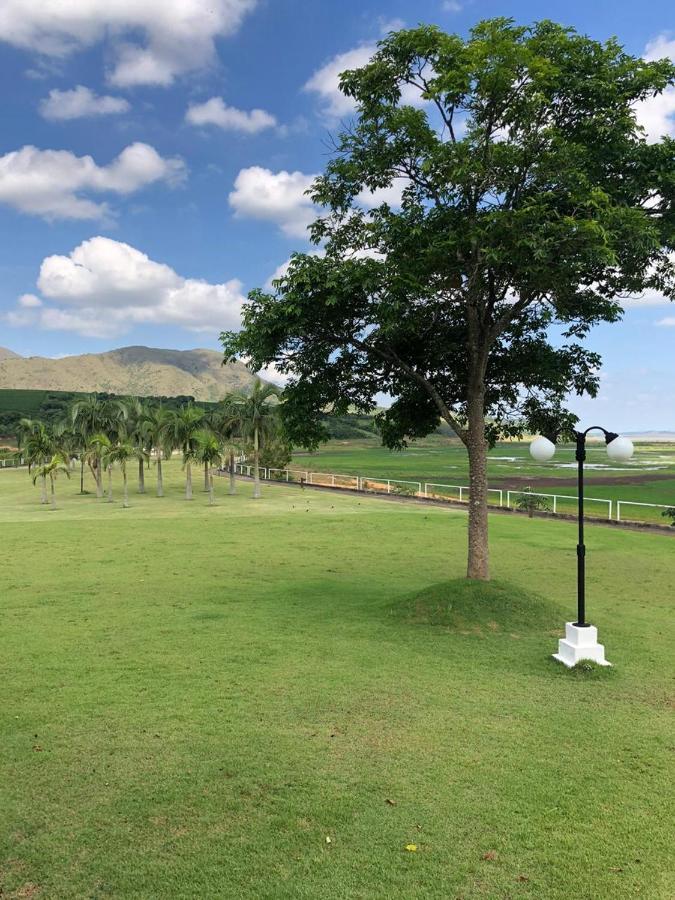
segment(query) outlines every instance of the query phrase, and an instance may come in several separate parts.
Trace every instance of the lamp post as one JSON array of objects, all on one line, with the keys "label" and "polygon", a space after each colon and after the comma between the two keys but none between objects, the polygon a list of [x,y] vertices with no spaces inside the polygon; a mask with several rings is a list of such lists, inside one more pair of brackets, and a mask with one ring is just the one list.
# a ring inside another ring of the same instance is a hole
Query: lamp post
[{"label": "lamp post", "polygon": [[[578,466],[578,533],[577,556],[577,621],[566,623],[566,637],[559,641],[558,653],[553,656],[569,667],[584,659],[590,659],[602,665],[611,665],[604,659],[604,647],[597,642],[597,628],[586,621],[585,569],[586,549],[584,539],[584,464],[586,457],[586,438],[590,431],[599,430],[604,434],[609,458],[615,461],[626,461],[632,457],[634,448],[631,441],[599,426],[592,426],[582,432],[575,432],[576,444],[575,456]],[[535,460],[542,462],[552,459],[555,452],[555,444],[544,437],[537,437],[530,446],[530,453]]]}]

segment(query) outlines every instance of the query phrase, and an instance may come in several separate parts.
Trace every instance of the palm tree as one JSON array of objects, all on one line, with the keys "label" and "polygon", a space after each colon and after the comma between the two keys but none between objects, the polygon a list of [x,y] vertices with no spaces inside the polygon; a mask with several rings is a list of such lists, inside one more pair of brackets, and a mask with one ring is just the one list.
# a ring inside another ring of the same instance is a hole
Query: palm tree
[{"label": "palm tree", "polygon": [[210,429],[202,429],[196,433],[195,437],[196,441],[196,447],[193,454],[195,461],[203,464],[207,473],[208,481],[209,504],[214,505],[214,486],[212,470],[213,466],[222,462],[223,455],[222,446],[218,437]]},{"label": "palm tree", "polygon": [[252,391],[249,395],[239,394],[234,401],[240,412],[240,420],[241,434],[253,448],[254,466],[254,484],[253,499],[260,498],[259,457],[261,444],[265,442],[278,428],[278,415],[277,410],[269,401],[271,397],[279,398],[281,391],[275,386],[257,379]]},{"label": "palm tree", "polygon": [[[54,453],[54,440],[44,424],[38,420],[22,419],[20,423],[19,436],[19,447],[20,455],[28,462],[29,474],[34,466],[40,466],[42,470]],[[40,476],[41,480],[41,504],[48,504],[46,487],[47,473],[43,471]]]},{"label": "palm tree", "polygon": [[223,442],[223,451],[229,458],[228,464],[229,474],[229,488],[228,492],[231,496],[236,494],[236,478],[235,455],[240,453],[242,448],[241,433],[241,409],[238,404],[242,395],[228,394],[211,415],[211,427]]},{"label": "palm tree", "polygon": [[130,460],[135,458],[137,454],[137,450],[131,442],[127,441],[123,441],[110,447],[103,459],[103,465],[108,468],[109,478],[109,493],[108,500],[112,503],[112,469],[115,464],[119,464],[123,477],[123,508],[128,508],[128,488],[127,465]]},{"label": "palm tree", "polygon": [[145,422],[146,446],[151,453],[153,449],[156,455],[157,475],[157,497],[164,497],[163,484],[162,459],[170,457],[172,448],[170,437],[172,421],[172,413],[161,405],[148,409]]},{"label": "palm tree", "polygon": [[96,491],[98,499],[103,496],[102,475],[102,459],[112,445],[110,438],[106,434],[98,432],[94,434],[88,439],[84,457],[89,465],[96,482]]},{"label": "palm tree", "polygon": [[184,497],[188,500],[192,500],[192,487],[191,466],[196,460],[195,454],[196,448],[196,435],[201,429],[205,414],[204,409],[188,404],[175,411],[172,411],[165,431],[166,439],[170,446],[178,448],[182,451],[186,476],[186,493]]},{"label": "palm tree", "polygon": [[[103,434],[112,442],[118,440],[128,417],[128,410],[124,400],[117,398],[101,398],[96,394],[92,394],[75,401],[72,405],[70,411],[71,421],[76,431],[82,436],[83,444],[87,446],[94,435]],[[102,497],[102,474],[100,470],[100,458],[89,455],[88,462],[97,486],[97,496]],[[83,483],[83,466],[81,466],[81,492],[84,492]]]},{"label": "palm tree", "polygon": [[127,400],[127,421],[125,425],[126,436],[136,449],[136,456],[138,463],[138,493],[145,494],[145,464],[149,458],[148,435],[148,419],[150,412],[150,407],[139,398],[134,397]]},{"label": "palm tree", "polygon": [[55,482],[58,474],[63,473],[70,479],[70,474],[67,462],[63,456],[57,453],[53,455],[50,461],[39,466],[33,477],[33,485],[40,479],[42,484],[46,484],[46,479],[49,478],[51,489],[51,509],[56,509]]}]

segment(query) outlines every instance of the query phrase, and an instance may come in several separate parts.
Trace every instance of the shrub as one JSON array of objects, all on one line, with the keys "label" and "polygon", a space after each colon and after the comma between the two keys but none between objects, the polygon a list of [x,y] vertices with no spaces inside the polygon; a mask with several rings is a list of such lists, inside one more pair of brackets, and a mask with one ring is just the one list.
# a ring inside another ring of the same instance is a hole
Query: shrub
[{"label": "shrub", "polygon": [[539,495],[533,493],[531,487],[527,487],[522,493],[516,503],[517,508],[523,511],[527,511],[530,518],[532,518],[536,510],[550,510],[550,505],[548,499]]}]

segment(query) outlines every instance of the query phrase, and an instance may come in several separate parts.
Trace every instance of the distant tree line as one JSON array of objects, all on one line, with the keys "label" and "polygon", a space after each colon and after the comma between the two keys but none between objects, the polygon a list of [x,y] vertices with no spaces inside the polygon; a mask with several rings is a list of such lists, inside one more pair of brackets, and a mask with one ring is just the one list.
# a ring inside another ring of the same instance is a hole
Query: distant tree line
[{"label": "distant tree line", "polygon": [[155,465],[157,497],[164,496],[163,463],[176,451],[180,452],[185,473],[185,498],[193,498],[193,466],[203,467],[204,489],[214,503],[213,472],[215,468],[229,471],[229,493],[236,492],[236,458],[242,456],[252,458],[254,475],[254,499],[260,496],[259,466],[285,467],[291,458],[291,448],[283,430],[279,389],[258,379],[249,393],[232,392],[220,402],[203,406],[195,404],[192,398],[171,398],[170,402],[101,394],[75,395],[60,411],[59,416],[22,418],[17,427],[18,455],[27,462],[34,483],[41,485],[41,503],[49,503],[48,484],[53,507],[56,503],[55,482],[60,473],[69,477],[79,461],[80,492],[85,493],[85,472],[90,471],[96,487],[96,497],[113,501],[113,470],[120,470],[123,483],[123,506],[128,506],[130,469],[137,469],[138,493],[146,493],[146,472],[152,460]]}]

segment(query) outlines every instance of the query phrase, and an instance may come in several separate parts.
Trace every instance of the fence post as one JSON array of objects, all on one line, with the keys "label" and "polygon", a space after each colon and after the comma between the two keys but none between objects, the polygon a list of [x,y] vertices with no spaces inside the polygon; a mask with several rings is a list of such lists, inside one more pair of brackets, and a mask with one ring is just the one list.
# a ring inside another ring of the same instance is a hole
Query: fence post
[{"label": "fence post", "polygon": [[556,514],[557,512],[557,495],[554,495],[553,498],[553,513]]},{"label": "fence post", "polygon": [[459,490],[459,502],[462,502],[462,495],[463,489],[460,485]]},{"label": "fence post", "polygon": [[387,493],[390,493],[391,491],[390,480],[387,480]]},{"label": "fence post", "polygon": [[335,475],[333,474],[332,473],[331,478],[332,479],[331,483],[334,488],[335,485]]},{"label": "fence post", "polygon": [[511,508],[511,504],[510,497],[511,491],[507,491],[507,508]]},{"label": "fence post", "polygon": [[611,521],[612,517],[612,500],[608,500],[608,520]]},{"label": "fence post", "polygon": [[617,501],[617,516],[616,521],[619,522],[621,521],[620,515],[620,511],[621,501]]}]

